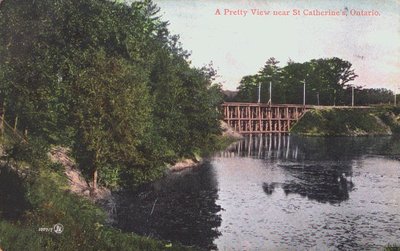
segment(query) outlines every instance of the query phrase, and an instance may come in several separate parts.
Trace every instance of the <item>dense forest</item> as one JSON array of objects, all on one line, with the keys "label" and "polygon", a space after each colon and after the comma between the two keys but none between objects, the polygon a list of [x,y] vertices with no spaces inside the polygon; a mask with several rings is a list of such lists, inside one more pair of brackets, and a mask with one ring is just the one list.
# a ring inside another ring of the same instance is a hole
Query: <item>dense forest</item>
[{"label": "dense forest", "polygon": [[383,88],[365,88],[350,83],[358,77],[350,62],[341,59],[336,57],[328,58],[315,59],[302,63],[297,63],[290,60],[284,68],[279,66],[279,61],[272,57],[268,59],[259,72],[253,75],[244,76],[239,84],[237,96],[226,100],[230,101],[257,102],[259,89],[261,89],[260,102],[269,102],[269,86],[271,83],[271,102],[277,104],[283,103],[298,104],[303,104],[304,82],[305,84],[305,94],[306,104],[319,105],[351,105],[352,101],[352,93],[354,87],[354,105],[384,104],[393,103],[395,94],[391,91]]},{"label": "dense forest", "polygon": [[163,166],[173,163],[182,158],[192,157],[214,143],[219,132],[219,112],[216,108],[222,100],[220,86],[212,83],[216,73],[210,65],[199,69],[191,66],[188,52],[182,48],[178,36],[170,34],[167,23],[161,19],[158,7],[149,0],[133,2],[130,6],[119,1],[95,0],[39,0],[33,1],[17,0],[1,2],[0,16],[0,99],[6,121],[28,136],[30,144],[36,144],[45,150],[52,145],[62,145],[70,148],[80,167],[88,177],[92,178],[96,187],[96,180],[110,187],[125,185],[129,186],[152,180],[161,174]]}]

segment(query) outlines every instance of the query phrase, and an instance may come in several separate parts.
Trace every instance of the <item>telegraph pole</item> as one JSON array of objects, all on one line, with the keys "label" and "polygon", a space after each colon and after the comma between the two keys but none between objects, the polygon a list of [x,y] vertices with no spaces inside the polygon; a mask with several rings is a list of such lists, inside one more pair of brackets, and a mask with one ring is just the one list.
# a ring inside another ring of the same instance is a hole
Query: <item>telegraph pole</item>
[{"label": "telegraph pole", "polygon": [[307,101],[305,101],[306,95],[305,97],[306,85],[306,80],[304,78],[304,80],[299,82],[303,83],[303,106],[305,106],[305,102]]},{"label": "telegraph pole", "polygon": [[261,83],[259,83],[258,94],[258,103],[260,103],[261,87]]},{"label": "telegraph pole", "polygon": [[354,86],[352,86],[352,108],[354,105]]},{"label": "telegraph pole", "polygon": [[272,81],[270,81],[269,90],[269,102],[271,106],[272,104]]},{"label": "telegraph pole", "polygon": [[397,98],[396,90],[399,89],[400,91],[400,88],[395,88],[393,92],[394,92],[394,106],[397,106],[397,102],[396,98]]}]

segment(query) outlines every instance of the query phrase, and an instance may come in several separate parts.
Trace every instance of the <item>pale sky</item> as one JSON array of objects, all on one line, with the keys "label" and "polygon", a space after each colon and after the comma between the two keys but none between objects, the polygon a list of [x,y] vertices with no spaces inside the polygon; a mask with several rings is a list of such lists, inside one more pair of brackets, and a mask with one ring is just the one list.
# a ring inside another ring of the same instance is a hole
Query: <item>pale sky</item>
[{"label": "pale sky", "polygon": [[[355,71],[360,76],[352,83],[368,87],[384,87],[400,93],[400,0],[362,0],[358,1],[342,0],[319,1],[305,0],[265,0],[261,1],[239,0],[212,1],[208,0],[153,0],[161,9],[162,18],[170,22],[169,28],[172,34],[179,34],[184,48],[192,53],[191,59],[193,67],[201,67],[212,61],[220,76],[217,80],[223,84],[224,89],[235,90],[243,76],[257,73],[263,66],[268,58],[274,57],[281,62],[280,66],[285,66],[289,58],[296,62],[304,62],[312,59],[332,57],[338,57],[351,62]],[[305,16],[303,11],[322,10],[343,11],[347,7],[349,16]],[[289,11],[289,16],[274,16],[272,12],[267,16],[258,16],[251,13],[252,8],[262,11]],[[351,10],[377,11],[380,16],[351,16]],[[237,15],[226,15],[225,9],[236,11]],[[300,10],[301,16],[293,16],[293,9]],[[218,8],[221,15],[215,15]]]}]

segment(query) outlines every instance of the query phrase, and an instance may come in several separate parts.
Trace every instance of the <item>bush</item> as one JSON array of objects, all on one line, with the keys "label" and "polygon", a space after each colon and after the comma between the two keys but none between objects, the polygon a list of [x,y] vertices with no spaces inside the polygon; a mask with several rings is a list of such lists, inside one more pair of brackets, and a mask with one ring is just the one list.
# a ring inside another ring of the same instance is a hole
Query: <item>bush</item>
[{"label": "bush", "polygon": [[[30,250],[160,250],[165,249],[166,243],[138,236],[134,234],[124,233],[104,225],[106,216],[103,210],[87,200],[70,193],[66,177],[62,173],[53,171],[50,161],[44,160],[40,161],[36,160],[34,168],[38,171],[29,173],[25,180],[21,180],[11,173],[7,176],[14,177],[8,182],[18,187],[19,200],[23,198],[26,202],[12,217],[15,221],[11,222],[5,217],[10,210],[4,210],[4,205],[19,206],[13,201],[0,202],[0,211],[6,212],[0,220],[0,248],[7,250]],[[39,228],[51,228],[57,223],[61,223],[64,227],[64,231],[60,234],[39,231]],[[173,245],[172,250],[187,250],[187,248],[177,245]],[[0,196],[5,187],[1,186]],[[5,200],[2,195],[0,199]],[[2,176],[3,172],[0,176],[0,182]]]},{"label": "bush", "polygon": [[386,135],[391,133],[388,125],[382,122],[373,110],[369,109],[351,109],[335,108],[337,109],[332,109],[310,110],[292,127],[291,132],[295,134],[299,134],[313,136],[349,136],[372,135]]}]

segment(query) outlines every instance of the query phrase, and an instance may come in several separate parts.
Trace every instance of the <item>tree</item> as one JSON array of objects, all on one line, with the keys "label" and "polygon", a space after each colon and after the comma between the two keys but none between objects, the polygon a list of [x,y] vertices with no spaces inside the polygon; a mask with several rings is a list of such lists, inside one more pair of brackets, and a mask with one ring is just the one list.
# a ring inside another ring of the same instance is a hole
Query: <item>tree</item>
[{"label": "tree", "polygon": [[192,157],[199,149],[212,142],[213,136],[219,133],[218,86],[211,86],[214,70],[194,69],[188,62],[189,54],[182,48],[178,36],[169,34],[167,22],[161,21],[158,7],[149,0],[135,1],[129,6],[123,3],[101,0],[38,0],[34,1],[6,0],[0,10],[0,67],[0,97],[5,101],[8,119],[20,118],[19,129],[29,129],[32,136],[45,138],[47,143],[71,146],[79,165],[93,180],[93,188],[97,186],[97,176],[102,180],[107,179],[108,172],[118,173],[119,179],[129,177],[126,182],[147,181],[166,163],[172,163],[183,157]]},{"label": "tree", "polygon": [[271,81],[273,91],[272,92],[272,100],[277,103],[285,102],[284,84],[281,80],[282,77],[281,72],[281,68],[278,66],[279,62],[273,56],[267,60],[265,64],[256,75],[251,75],[243,77],[238,88],[238,93],[237,98],[241,101],[252,102],[256,102],[258,99],[258,89],[261,85],[261,93],[260,98],[261,102],[269,102],[269,86]]},{"label": "tree", "polygon": [[314,59],[310,61],[302,63],[296,63],[290,60],[286,66],[282,68],[278,67],[278,61],[274,58],[270,58],[262,69],[256,74],[243,77],[238,88],[239,93],[236,100],[243,101],[255,102],[257,93],[258,83],[261,83],[262,92],[261,93],[261,101],[266,102],[266,96],[270,81],[272,84],[272,99],[274,103],[292,103],[299,104],[303,102],[303,86],[302,81],[306,80],[306,97],[307,103],[322,104],[345,104],[345,89],[348,85],[347,83],[353,80],[357,77],[350,62],[335,57],[324,59]]},{"label": "tree", "polygon": [[350,62],[334,57],[335,58],[312,60],[310,62],[312,69],[313,67],[312,75],[314,75],[314,79],[319,83],[316,87],[319,91],[321,95],[323,104],[344,104],[344,89],[347,83],[354,80],[354,79],[359,76],[355,74],[353,69],[351,69],[352,65]]},{"label": "tree", "polygon": [[131,65],[127,65],[121,60],[106,58],[104,52],[98,52],[92,60],[93,64],[82,73],[77,81],[73,83],[76,97],[75,111],[73,115],[77,132],[74,147],[79,163],[89,170],[93,177],[93,188],[96,189],[97,174],[101,167],[111,164],[115,165],[130,162],[143,163],[144,156],[138,151],[138,147],[141,143],[144,133],[149,128],[151,109],[148,91],[145,83],[145,76],[141,75],[139,70]]},{"label": "tree", "polygon": [[[259,84],[258,75],[249,75],[248,76],[244,76],[241,80],[238,88],[238,92],[235,98],[235,100],[243,102],[256,102],[258,98],[258,86]],[[263,91],[262,101],[266,99],[266,98]]]},{"label": "tree", "polygon": [[303,84],[300,82],[306,79],[307,83],[314,82],[310,80],[309,74],[311,70],[309,64],[303,63],[297,63],[291,62],[286,66],[282,69],[283,81],[286,87],[285,89],[286,103],[299,104],[303,103]]}]

